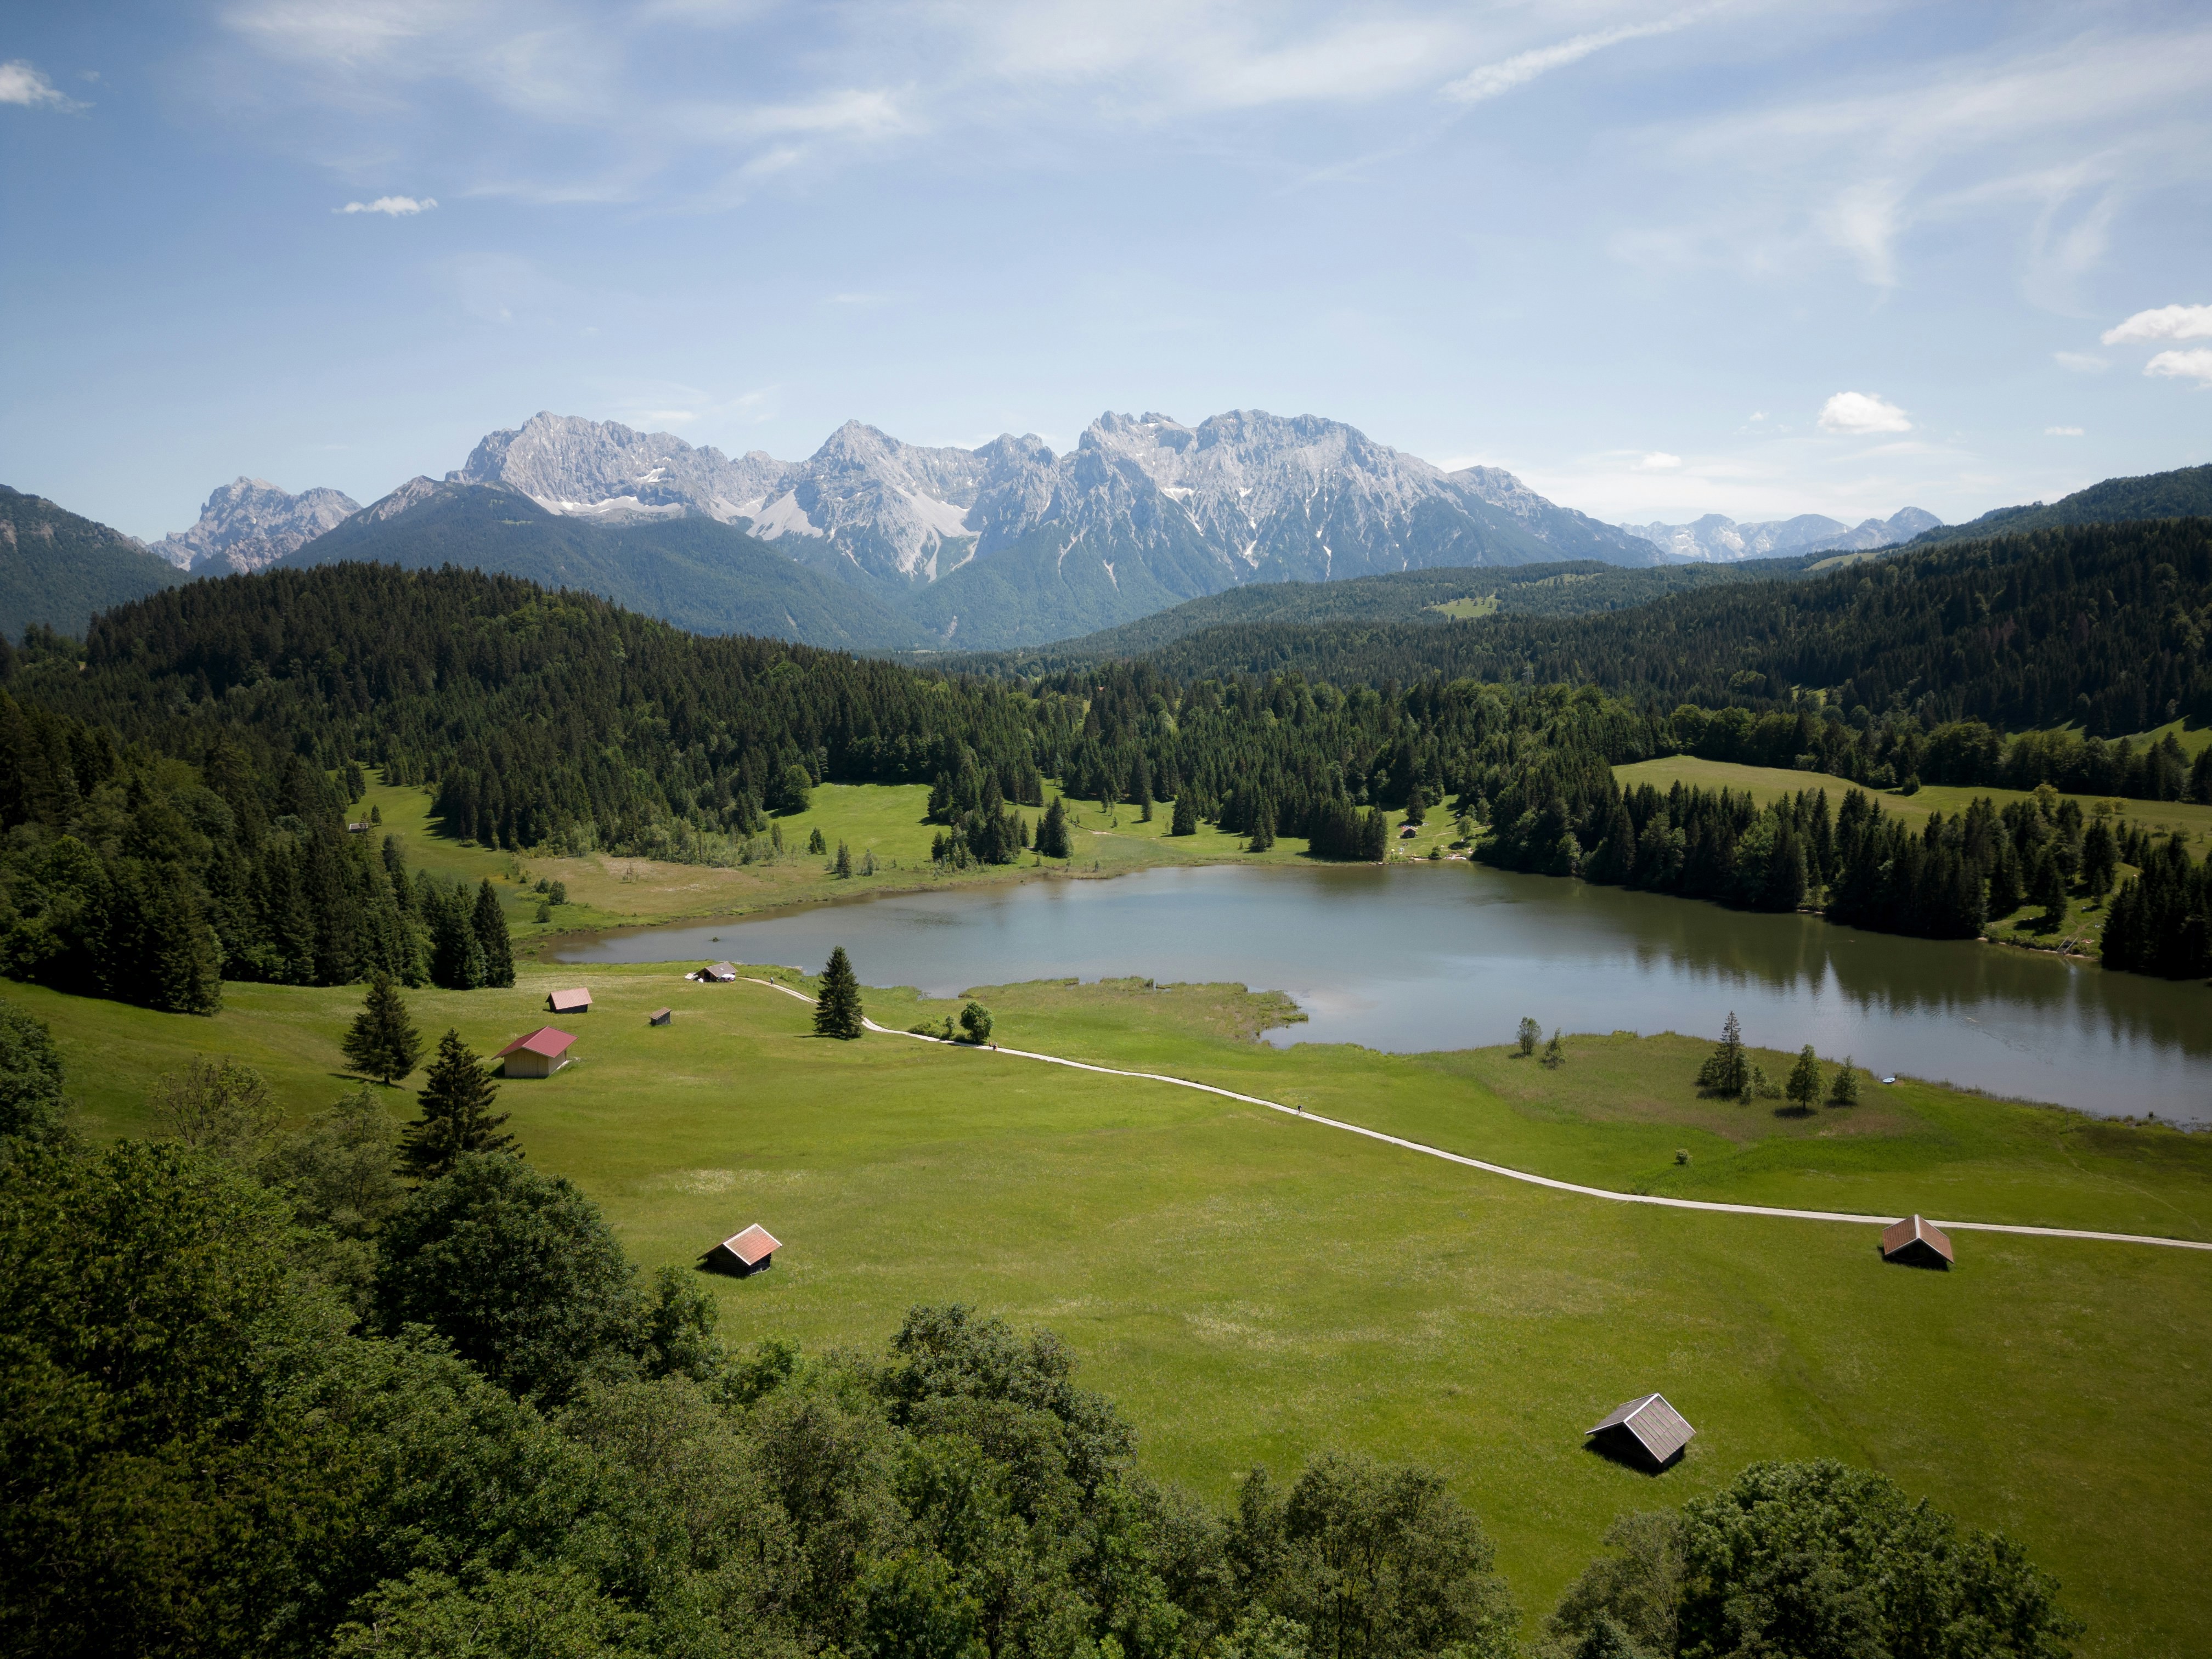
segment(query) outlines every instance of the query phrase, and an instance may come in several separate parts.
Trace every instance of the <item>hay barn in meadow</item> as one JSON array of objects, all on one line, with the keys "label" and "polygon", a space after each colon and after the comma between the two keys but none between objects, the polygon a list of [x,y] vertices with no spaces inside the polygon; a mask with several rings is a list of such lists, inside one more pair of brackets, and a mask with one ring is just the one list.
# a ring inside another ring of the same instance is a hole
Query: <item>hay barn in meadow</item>
[{"label": "hay barn in meadow", "polygon": [[1884,1229],[1880,1245],[1886,1261],[1948,1271],[1955,1262],[1954,1250],[1947,1235],[1939,1228],[1916,1214]]},{"label": "hay barn in meadow", "polygon": [[1696,1431],[1661,1394],[1653,1393],[1624,1403],[1586,1431],[1586,1438],[1607,1452],[1662,1468],[1680,1455]]},{"label": "hay barn in meadow", "polygon": [[550,992],[547,999],[548,1012],[574,1014],[591,1012],[592,1000],[590,991],[583,987]]},{"label": "hay barn in meadow", "polygon": [[497,1056],[504,1064],[504,1075],[508,1078],[547,1078],[569,1062],[568,1051],[576,1040],[573,1035],[549,1026],[538,1029],[508,1044]]},{"label": "hay barn in meadow", "polygon": [[734,966],[726,961],[708,965],[695,971],[686,977],[703,982],[732,982],[738,977]]},{"label": "hay barn in meadow", "polygon": [[743,1277],[772,1268],[774,1254],[781,1243],[757,1222],[722,1242],[709,1251],[702,1265],[711,1270]]}]

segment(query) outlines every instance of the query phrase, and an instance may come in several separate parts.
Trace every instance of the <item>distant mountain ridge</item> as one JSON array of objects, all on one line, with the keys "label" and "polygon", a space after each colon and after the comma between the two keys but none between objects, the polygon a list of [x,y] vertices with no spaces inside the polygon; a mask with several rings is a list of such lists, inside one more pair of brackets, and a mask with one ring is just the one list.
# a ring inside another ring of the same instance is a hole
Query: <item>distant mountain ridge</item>
[{"label": "distant mountain ridge", "polygon": [[1741,525],[1720,514],[1708,514],[1687,524],[1622,525],[1624,530],[1657,546],[1664,554],[1677,559],[1724,562],[1822,551],[1862,551],[1902,544],[1942,524],[1935,515],[1916,507],[1905,507],[1886,520],[1869,518],[1855,527],[1820,514],[1803,514],[1783,520]]},{"label": "distant mountain ridge", "polygon": [[868,591],[908,613],[945,642],[981,647],[1030,643],[1096,629],[1250,581],[1323,580],[1435,566],[1511,565],[1578,557],[1643,566],[1659,556],[1638,538],[1547,501],[1503,470],[1474,467],[1451,472],[1376,442],[1343,422],[1246,410],[1186,426],[1160,414],[1100,416],[1064,455],[1033,434],[1006,434],[975,449],[908,445],[859,421],[842,425],[805,462],[783,462],[757,450],[733,459],[672,435],[543,411],[520,427],[488,434],[448,483],[497,485],[522,493],[548,513],[618,526],[695,515],[742,527],[797,562]]},{"label": "distant mountain ridge", "polygon": [[82,639],[93,615],[185,580],[184,574],[121,532],[68,511],[40,496],[0,485],[0,631],[14,641],[33,623]]},{"label": "distant mountain ridge", "polygon": [[1932,528],[1915,538],[1915,546],[2069,526],[2174,518],[2212,517],[2212,464],[2152,474],[2104,480],[2047,505],[2042,502],[1993,510],[1969,522]]},{"label": "distant mountain ridge", "polygon": [[147,550],[177,567],[205,574],[247,573],[265,568],[361,511],[359,504],[337,490],[320,487],[294,495],[266,481],[242,476],[211,493],[197,522],[190,529],[162,537]]}]

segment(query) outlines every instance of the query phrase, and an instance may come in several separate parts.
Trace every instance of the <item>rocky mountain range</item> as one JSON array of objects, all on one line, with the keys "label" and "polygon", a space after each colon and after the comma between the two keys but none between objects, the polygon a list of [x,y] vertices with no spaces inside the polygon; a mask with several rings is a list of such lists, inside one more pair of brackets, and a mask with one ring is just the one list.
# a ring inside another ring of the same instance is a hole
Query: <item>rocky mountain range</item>
[{"label": "rocky mountain range", "polygon": [[[756,450],[734,459],[667,434],[548,413],[484,439],[447,484],[500,486],[526,495],[549,513],[619,524],[692,514],[739,526],[793,558],[900,605],[940,636],[976,645],[1064,636],[1250,581],[1319,580],[1442,565],[1517,564],[1579,557],[1644,565],[1661,557],[1644,539],[1545,501],[1509,473],[1483,467],[1447,471],[1328,419],[1236,410],[1188,427],[1158,413],[1101,416],[1064,454],[1033,434],[1006,434],[975,450],[908,445],[856,421],[842,427],[806,461],[784,462]],[[370,510],[388,515],[432,486],[424,478]]]},{"label": "rocky mountain range", "polygon": [[196,575],[255,572],[273,563],[362,510],[358,503],[337,490],[319,487],[295,495],[264,480],[242,477],[211,493],[197,522],[190,529],[162,537],[149,545],[149,551]]},{"label": "rocky mountain range", "polygon": [[1622,525],[1621,529],[1653,544],[1672,558],[1722,562],[1826,551],[1861,551],[1901,544],[1942,524],[1942,520],[1920,509],[1907,507],[1886,520],[1870,518],[1853,527],[1823,514],[1808,514],[1781,520],[1741,525],[1719,514],[1708,514],[1689,524]]}]

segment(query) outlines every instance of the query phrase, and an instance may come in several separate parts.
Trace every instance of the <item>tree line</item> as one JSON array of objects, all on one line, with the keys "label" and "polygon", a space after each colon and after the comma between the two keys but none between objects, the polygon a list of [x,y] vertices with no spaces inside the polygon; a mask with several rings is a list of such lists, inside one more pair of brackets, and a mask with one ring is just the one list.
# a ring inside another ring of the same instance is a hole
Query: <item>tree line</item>
[{"label": "tree line", "polygon": [[1078,1381],[1077,1358],[1060,1339],[963,1306],[917,1306],[878,1349],[811,1354],[781,1339],[739,1346],[719,1335],[716,1302],[682,1268],[640,1276],[589,1198],[486,1137],[400,1176],[394,1127],[372,1090],[354,1091],[290,1134],[249,1068],[208,1060],[155,1091],[164,1139],[86,1147],[66,1127],[62,1065],[42,1024],[0,1003],[0,1616],[6,1651],[242,1656],[786,1659],[829,1652],[901,1659],[1704,1659],[1796,1652],[1892,1653],[1902,1659],[2063,1659],[2081,1627],[2017,1543],[1959,1523],[1880,1474],[1827,1462],[1761,1463],[1680,1505],[1625,1516],[1528,1643],[1490,1535],[1438,1472],[1320,1449],[1285,1475],[1255,1468],[1219,1504],[1146,1475],[1125,1413]]}]

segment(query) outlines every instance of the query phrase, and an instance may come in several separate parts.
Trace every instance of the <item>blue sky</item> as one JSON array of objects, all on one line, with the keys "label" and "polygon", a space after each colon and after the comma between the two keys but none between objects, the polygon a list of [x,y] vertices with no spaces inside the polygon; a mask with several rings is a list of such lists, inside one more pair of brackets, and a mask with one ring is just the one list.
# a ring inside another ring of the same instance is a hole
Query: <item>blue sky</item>
[{"label": "blue sky", "polygon": [[1555,499],[1612,520],[1826,512],[1850,520],[1915,504],[1953,520],[2099,479],[2212,459],[2212,20],[2203,5],[1833,3],[1115,4],[510,0],[231,0],[222,4],[9,6],[0,30],[0,479],[147,537],[185,526],[210,488],[241,473],[372,499],[411,475],[457,467],[481,434],[550,408],[796,459],[854,416],[912,441],[974,444],[1006,429],[1067,445],[1104,408],[1194,420],[1233,406],[1330,415],[1432,461],[1508,465]]}]

